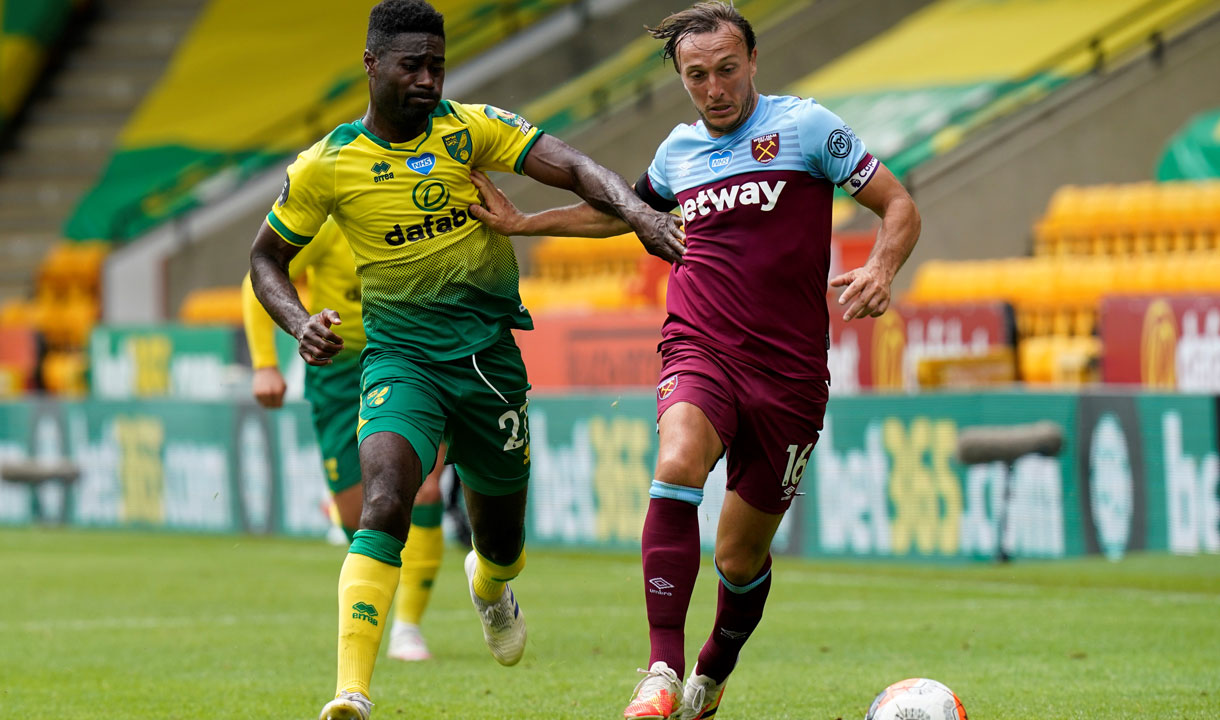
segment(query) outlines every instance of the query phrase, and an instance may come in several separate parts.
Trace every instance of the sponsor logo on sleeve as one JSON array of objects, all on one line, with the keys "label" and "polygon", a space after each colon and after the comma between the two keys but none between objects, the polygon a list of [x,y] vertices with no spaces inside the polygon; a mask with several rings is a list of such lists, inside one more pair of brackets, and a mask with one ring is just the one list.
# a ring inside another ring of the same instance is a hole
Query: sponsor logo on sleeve
[{"label": "sponsor logo on sleeve", "polygon": [[836,158],[845,158],[851,153],[853,145],[851,130],[844,128],[834,130],[828,137],[827,142],[827,150],[829,154]]},{"label": "sponsor logo on sleeve", "polygon": [[879,165],[879,162],[876,157],[871,157],[867,163],[848,178],[841,186],[845,190],[853,197],[864,188],[875,173]]},{"label": "sponsor logo on sleeve", "polygon": [[527,135],[534,128],[531,124],[519,115],[487,104],[484,108],[484,114],[488,117],[499,121],[511,127],[517,128],[523,135]]},{"label": "sponsor logo on sleeve", "polygon": [[290,189],[290,178],[286,175],[284,184],[280,195],[277,202],[277,206],[283,206],[288,200]]},{"label": "sponsor logo on sleeve", "polygon": [[751,139],[751,154],[754,160],[762,164],[768,164],[777,157],[780,145],[780,138],[779,133],[772,133],[756,137]]},{"label": "sponsor logo on sleeve", "polygon": [[708,159],[708,166],[710,171],[718,175],[728,169],[733,157],[733,151],[726,149],[711,154]]},{"label": "sponsor logo on sleeve", "polygon": [[468,129],[463,129],[459,131],[442,137],[443,143],[448,154],[457,162],[464,164],[470,161],[472,153],[472,140]]}]

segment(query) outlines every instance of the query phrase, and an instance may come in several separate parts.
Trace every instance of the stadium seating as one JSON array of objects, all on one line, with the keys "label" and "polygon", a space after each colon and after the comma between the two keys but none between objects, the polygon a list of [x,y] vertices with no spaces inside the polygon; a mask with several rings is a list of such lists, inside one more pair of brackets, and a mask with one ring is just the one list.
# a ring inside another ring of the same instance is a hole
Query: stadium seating
[{"label": "stadium seating", "polygon": [[1031,382],[1067,382],[1086,371],[1099,349],[1093,336],[1101,299],[1107,295],[1134,295],[1154,293],[1220,293],[1220,182],[1141,184],[1084,187],[1064,186],[1054,194],[1042,219],[1035,225],[1035,257],[974,261],[929,261],[918,267],[907,301],[919,303],[1003,300],[1016,308],[1022,377]]},{"label": "stadium seating", "polygon": [[242,326],[242,307],[240,286],[232,286],[197,290],[189,294],[184,300],[179,313],[180,322],[190,325],[223,325]]},{"label": "stadium seating", "polygon": [[1206,182],[1139,183],[1124,185],[1105,185],[1090,187],[1064,186],[1055,193],[1045,214],[1035,228],[1035,254],[1041,256],[1116,256],[1215,250],[1220,248],[1220,181]]},{"label": "stadium seating", "polygon": [[611,311],[663,305],[669,267],[667,263],[646,253],[633,233],[606,238],[577,238],[549,237],[541,239],[530,251],[533,273],[521,279],[522,301],[533,311]]},{"label": "stadium seating", "polygon": [[[209,202],[315,140],[340,123],[359,116],[367,103],[364,71],[349,44],[332,42],[335,36],[363,37],[368,20],[363,7],[336,12],[330,0],[273,0],[252,4],[243,0],[210,0],[163,76],[124,127],[114,155],[92,189],[84,195],[64,227],[68,238],[126,241],[165,220]],[[574,0],[452,0],[437,5],[446,15],[450,41],[446,50],[448,64],[454,66]],[[293,57],[293,73],[282,73],[283,57]],[[266,27],[277,27],[277,32],[268,36]]]}]

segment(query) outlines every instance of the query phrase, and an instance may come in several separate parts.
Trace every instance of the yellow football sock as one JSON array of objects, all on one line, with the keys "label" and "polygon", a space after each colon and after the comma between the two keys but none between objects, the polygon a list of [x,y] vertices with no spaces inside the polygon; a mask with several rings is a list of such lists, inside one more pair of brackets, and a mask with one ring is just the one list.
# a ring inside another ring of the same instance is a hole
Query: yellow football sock
[{"label": "yellow football sock", "polygon": [[473,580],[473,588],[477,596],[486,602],[494,602],[499,599],[507,582],[515,578],[525,566],[526,557],[524,549],[512,564],[504,566],[493,563],[485,558],[476,548],[477,565]]},{"label": "yellow football sock", "polygon": [[400,553],[404,544],[388,534],[371,530],[358,530],[340,573],[338,589],[339,612],[337,692],[359,692],[371,698],[370,683],[384,628],[384,622],[399,580]]},{"label": "yellow football sock", "polygon": [[430,598],[434,581],[440,567],[444,550],[443,530],[441,526],[423,527],[413,524],[409,531],[408,540],[401,554],[402,565],[395,616],[396,621],[419,625]]}]

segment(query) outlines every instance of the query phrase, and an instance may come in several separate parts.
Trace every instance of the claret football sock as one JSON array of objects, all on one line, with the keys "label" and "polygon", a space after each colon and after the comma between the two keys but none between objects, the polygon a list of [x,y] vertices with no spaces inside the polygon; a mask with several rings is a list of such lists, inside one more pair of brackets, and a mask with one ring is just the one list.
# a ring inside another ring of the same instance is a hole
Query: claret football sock
[{"label": "claret football sock", "polygon": [[430,598],[434,581],[438,573],[444,550],[443,530],[441,524],[443,506],[439,503],[415,506],[412,513],[412,522],[406,544],[401,553],[402,565],[395,616],[396,621],[414,625],[419,625]]},{"label": "claret football sock", "polygon": [[771,584],[771,558],[769,554],[762,568],[750,582],[740,586],[729,582],[716,568],[720,579],[717,610],[712,633],[699,654],[697,666],[700,673],[722,684],[732,671],[742,648],[761,620]]},{"label": "claret football sock", "polygon": [[702,489],[672,485],[654,480],[650,494],[650,502],[643,529],[642,549],[645,595],[651,648],[649,667],[661,660],[681,678],[685,672],[684,649],[684,626],[700,562],[698,506],[702,499]]},{"label": "claret football sock", "polygon": [[403,543],[389,534],[373,530],[358,530],[355,535],[340,574],[338,589],[339,608],[337,692],[359,692],[371,698],[370,683],[388,613],[399,579]]}]

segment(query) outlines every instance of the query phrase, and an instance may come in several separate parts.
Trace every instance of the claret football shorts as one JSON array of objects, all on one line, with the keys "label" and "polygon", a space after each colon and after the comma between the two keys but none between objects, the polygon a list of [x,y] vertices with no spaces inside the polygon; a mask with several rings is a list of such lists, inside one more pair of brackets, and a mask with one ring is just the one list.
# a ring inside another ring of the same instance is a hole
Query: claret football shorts
[{"label": "claret football shorts", "polygon": [[801,494],[800,485],[822,428],[829,389],[826,379],[799,380],[771,373],[694,342],[667,342],[662,349],[662,369],[657,390],[658,420],[674,403],[687,402],[699,407],[709,419],[725,447],[727,456],[727,487],[752,506],[766,513],[783,514],[791,505],[792,499]]}]

